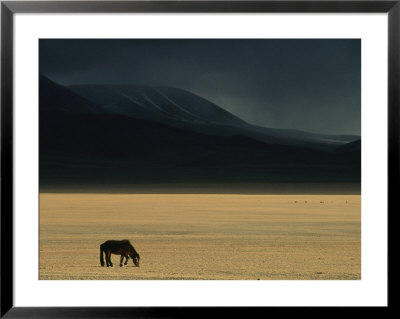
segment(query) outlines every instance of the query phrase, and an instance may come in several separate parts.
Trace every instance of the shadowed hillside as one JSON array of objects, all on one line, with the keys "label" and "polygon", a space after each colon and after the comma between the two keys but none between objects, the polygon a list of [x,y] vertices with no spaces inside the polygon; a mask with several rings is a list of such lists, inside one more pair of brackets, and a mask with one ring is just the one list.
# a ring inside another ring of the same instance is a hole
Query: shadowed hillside
[{"label": "shadowed hillside", "polygon": [[266,143],[309,147],[314,149],[331,150],[338,146],[357,140],[359,136],[347,135],[327,135],[287,129],[272,129],[249,124],[211,102],[189,92],[177,88],[159,87],[143,87],[123,85],[81,85],[68,87],[73,92],[90,101],[98,107],[98,111],[107,114],[116,114],[163,123],[175,127],[211,135],[223,136],[244,135]]},{"label": "shadowed hillside", "polygon": [[288,130],[277,130],[252,126],[214,104],[195,95],[181,90],[168,88],[82,86],[66,88],[40,75],[40,187],[67,187],[71,185],[98,185],[156,183],[253,183],[280,182],[360,182],[360,157],[361,151],[359,137],[322,135]]}]

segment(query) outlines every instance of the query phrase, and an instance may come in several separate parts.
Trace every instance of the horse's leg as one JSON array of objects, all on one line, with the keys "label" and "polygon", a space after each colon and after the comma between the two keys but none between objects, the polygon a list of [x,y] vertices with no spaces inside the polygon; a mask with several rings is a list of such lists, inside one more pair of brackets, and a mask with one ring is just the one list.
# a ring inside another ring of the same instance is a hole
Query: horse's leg
[{"label": "horse's leg", "polygon": [[109,257],[109,262],[111,267],[113,267],[113,264],[111,260],[111,252],[110,250]]},{"label": "horse's leg", "polygon": [[108,251],[107,254],[108,266],[111,266],[112,268],[113,265],[111,261],[111,251]]},{"label": "horse's leg", "polygon": [[125,265],[127,265],[129,257],[130,256],[125,256],[126,260],[124,264]]},{"label": "horse's leg", "polygon": [[104,244],[100,245],[100,263],[103,268],[105,264],[104,261],[104,255],[103,257],[104,251],[103,245]]},{"label": "horse's leg", "polygon": [[105,252],[106,266],[109,267],[109,251],[108,250],[106,251]]},{"label": "horse's leg", "polygon": [[125,255],[121,254],[120,261],[120,267],[124,266],[123,265],[123,262],[124,256]]}]

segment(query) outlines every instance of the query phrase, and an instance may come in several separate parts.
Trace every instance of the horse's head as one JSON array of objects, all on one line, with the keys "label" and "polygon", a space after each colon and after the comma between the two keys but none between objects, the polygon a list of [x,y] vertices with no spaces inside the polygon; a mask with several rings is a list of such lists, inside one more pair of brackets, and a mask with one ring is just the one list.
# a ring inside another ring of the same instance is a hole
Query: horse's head
[{"label": "horse's head", "polygon": [[140,256],[137,254],[131,254],[130,257],[132,258],[133,262],[136,267],[139,267],[140,263]]}]

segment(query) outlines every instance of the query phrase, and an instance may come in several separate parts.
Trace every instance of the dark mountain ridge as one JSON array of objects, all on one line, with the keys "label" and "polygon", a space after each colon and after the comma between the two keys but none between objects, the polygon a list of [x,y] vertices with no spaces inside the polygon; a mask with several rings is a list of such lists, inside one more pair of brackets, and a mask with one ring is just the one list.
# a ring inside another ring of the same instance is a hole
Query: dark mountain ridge
[{"label": "dark mountain ridge", "polygon": [[100,107],[105,114],[117,114],[160,122],[172,126],[211,135],[229,136],[238,135],[244,135],[268,144],[278,144],[309,147],[315,149],[332,150],[336,147],[358,139],[358,136],[348,135],[332,135],[311,133],[297,130],[265,128],[247,123],[213,103],[194,94],[180,89],[165,87],[154,87],[119,85],[81,85],[77,86],[70,86],[69,89]]},{"label": "dark mountain ridge", "polygon": [[[40,75],[39,99],[40,173],[40,185],[52,185],[112,183],[151,183],[180,182],[184,183],[219,182],[307,182],[311,181],[356,182],[360,180],[360,152],[347,152],[345,148],[330,148],[308,147],[317,143],[307,141],[303,144],[277,134],[268,137],[269,143],[253,137],[246,128],[248,124],[206,100],[181,90],[166,88],[157,88],[156,98],[150,88],[125,88],[123,92],[127,97],[104,90],[102,94],[96,90],[91,91],[92,96],[76,94],[76,89],[65,88]],[[223,130],[223,134],[213,134],[210,128]],[[201,126],[205,127],[204,132],[200,131]]]}]

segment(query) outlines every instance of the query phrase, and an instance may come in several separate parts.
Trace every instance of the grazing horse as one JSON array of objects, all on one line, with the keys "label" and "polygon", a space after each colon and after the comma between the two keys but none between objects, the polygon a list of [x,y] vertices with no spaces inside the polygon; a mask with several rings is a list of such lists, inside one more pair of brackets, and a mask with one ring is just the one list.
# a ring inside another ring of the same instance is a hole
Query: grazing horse
[{"label": "grazing horse", "polygon": [[121,268],[123,265],[123,261],[124,257],[126,258],[125,265],[127,265],[129,257],[131,257],[136,267],[139,267],[140,256],[129,241],[129,240],[109,240],[100,245],[100,262],[101,266],[105,266],[103,255],[104,253],[106,257],[106,263],[107,267],[111,266],[112,267],[113,265],[111,261],[111,254],[121,255],[120,264]]}]

